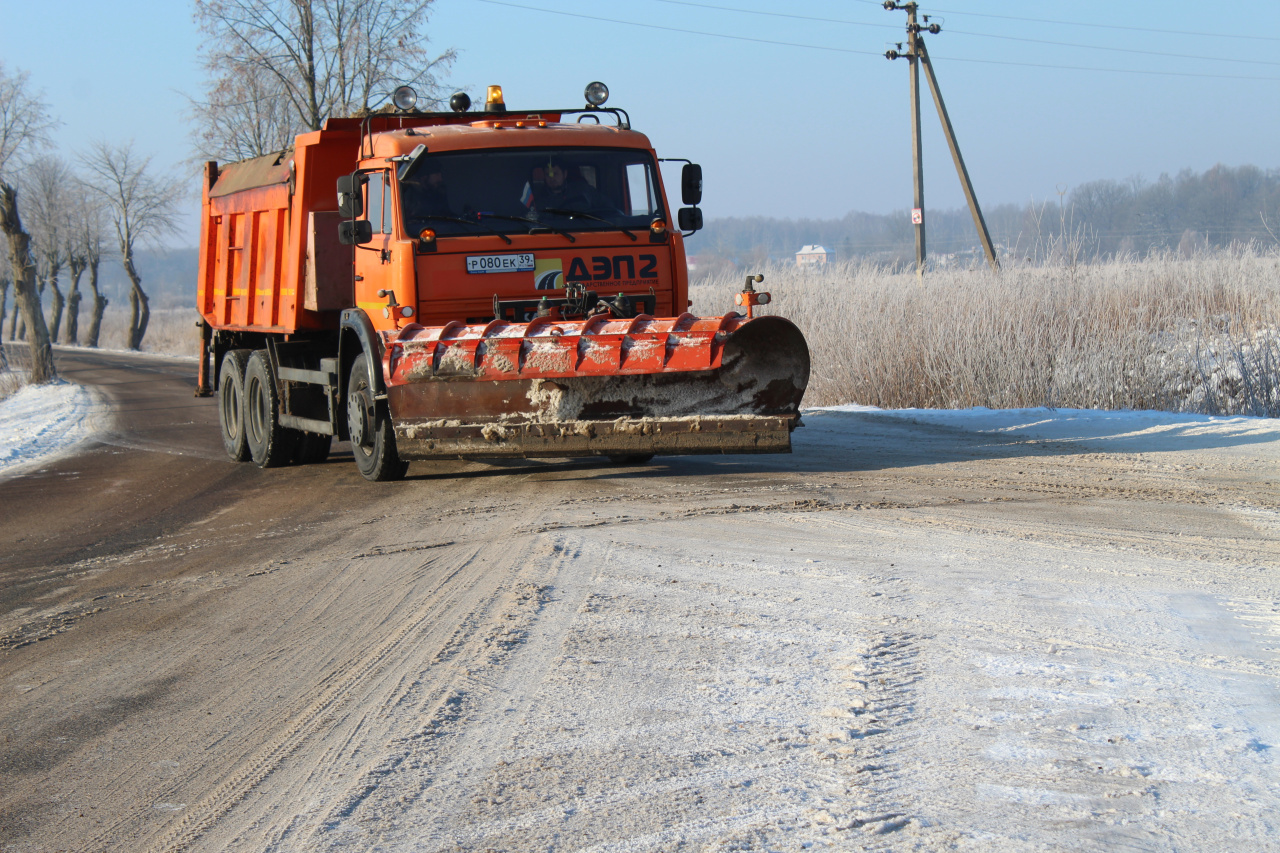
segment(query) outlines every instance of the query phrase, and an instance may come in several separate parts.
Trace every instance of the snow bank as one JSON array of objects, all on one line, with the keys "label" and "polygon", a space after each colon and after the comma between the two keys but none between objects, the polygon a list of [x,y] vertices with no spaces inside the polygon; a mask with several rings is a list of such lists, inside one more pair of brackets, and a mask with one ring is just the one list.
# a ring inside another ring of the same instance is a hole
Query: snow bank
[{"label": "snow bank", "polygon": [[[969,432],[1001,434],[1034,440],[1080,442],[1148,452],[1183,449],[1199,440],[1216,443],[1254,443],[1280,440],[1280,419],[1239,416],[1212,416],[1152,411],[1111,411],[1037,408],[998,410],[979,408],[960,410],[906,409],[886,410],[857,404],[807,409],[813,412],[857,413],[893,417],[917,423],[944,426]],[[27,387],[0,402],[0,479],[71,452],[77,444],[91,437],[108,411],[105,402],[89,388],[65,382]]]},{"label": "snow bank", "polygon": [[57,383],[26,387],[0,402],[0,479],[15,475],[37,465],[44,464],[70,452],[81,442],[92,437],[108,410],[104,401],[88,388],[63,381]]}]

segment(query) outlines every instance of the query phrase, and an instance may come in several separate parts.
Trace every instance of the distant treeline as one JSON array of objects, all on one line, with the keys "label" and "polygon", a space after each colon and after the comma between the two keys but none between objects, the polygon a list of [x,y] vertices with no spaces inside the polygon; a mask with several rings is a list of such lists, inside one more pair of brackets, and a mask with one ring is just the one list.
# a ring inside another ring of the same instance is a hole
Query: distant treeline
[{"label": "distant treeline", "polygon": [[[1099,180],[1076,187],[1061,197],[1021,205],[1005,204],[982,210],[993,240],[1004,254],[1034,259],[1070,252],[1089,258],[1103,258],[1126,254],[1144,257],[1154,250],[1192,250],[1252,241],[1268,244],[1280,243],[1280,169],[1265,170],[1248,165],[1235,168],[1219,165],[1199,174],[1186,170],[1173,177],[1163,173],[1154,183],[1135,177],[1124,181]],[[834,220],[734,217],[708,220],[705,229],[688,240],[688,253],[697,257],[699,271],[712,272],[730,266],[749,266],[769,259],[785,260],[806,244],[819,243],[842,259],[866,258],[887,263],[904,263],[914,258],[914,233],[908,210],[883,215],[855,212]],[[932,261],[940,263],[982,258],[977,233],[968,210],[926,210],[927,248]]]}]

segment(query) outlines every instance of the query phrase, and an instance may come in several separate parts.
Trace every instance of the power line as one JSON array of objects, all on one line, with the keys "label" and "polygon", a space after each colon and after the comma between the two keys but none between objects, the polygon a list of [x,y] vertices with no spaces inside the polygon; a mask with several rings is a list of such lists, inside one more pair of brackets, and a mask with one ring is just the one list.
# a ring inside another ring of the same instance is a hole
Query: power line
[{"label": "power line", "polygon": [[[1242,59],[1231,57],[1195,55],[1153,51],[1131,48],[1065,42],[960,30],[948,27],[947,32],[979,37],[1025,42],[1039,44],[1174,58],[1280,66],[1280,62],[1261,60]],[[650,0],[672,5],[752,15],[858,27],[900,29],[890,24],[879,24],[835,18],[801,15],[789,13],[747,9],[688,0]]]},{"label": "power line", "polygon": [[963,62],[1006,66],[1039,68],[1061,70],[1072,70],[1108,73],[1184,77],[1203,79],[1216,79],[1258,81],[1280,81],[1280,77],[1263,77],[1244,75],[1213,74],[1142,69],[1111,68],[1020,62],[1001,60],[991,60],[943,56],[949,62]]},{"label": "power line", "polygon": [[[1228,62],[1272,66],[1280,66],[1280,62],[1216,56],[1193,55],[1108,46],[1081,44],[1029,38],[1021,36],[1010,36],[982,33],[960,30],[948,27],[945,32],[985,38],[999,39],[1018,42],[1039,44],[1144,55],[1197,60]],[[674,2],[674,0],[659,0],[659,2]]]},{"label": "power line", "polygon": [[[1280,37],[1243,34],[1211,33],[1191,31],[1084,22],[988,14],[965,11],[939,9],[929,14],[948,14],[1027,22],[1140,32],[1220,38],[1273,41],[1280,41]],[[876,0],[856,0],[862,2],[880,5]]]},{"label": "power line", "polygon": [[789,13],[755,10],[697,2],[690,0],[652,0],[652,2],[660,2],[673,5],[700,8],[744,14],[809,21],[823,23],[835,23],[853,26],[873,28],[883,28],[899,30],[901,28],[888,24],[880,24],[842,19],[800,15]]},{"label": "power line", "polygon": [[575,18],[598,21],[657,30],[732,40],[841,53],[874,56],[881,56],[881,52],[859,50],[790,42],[679,28],[661,25],[637,22],[543,8],[499,0],[474,0],[477,2]]},{"label": "power line", "polygon": [[[753,43],[857,55],[882,56],[882,52],[877,52],[727,34],[645,23],[545,8],[502,0],[472,0],[478,2],[560,16],[656,30]],[[1098,67],[976,59],[942,56],[947,61],[1060,70],[1090,71],[1103,73],[1166,76],[1208,79],[1263,81],[1280,81],[1280,77],[1259,77],[1255,76]],[[880,6],[875,0],[858,0]],[[660,0],[660,2],[678,2],[678,0]],[[855,22],[828,21],[836,23],[851,23]]]}]

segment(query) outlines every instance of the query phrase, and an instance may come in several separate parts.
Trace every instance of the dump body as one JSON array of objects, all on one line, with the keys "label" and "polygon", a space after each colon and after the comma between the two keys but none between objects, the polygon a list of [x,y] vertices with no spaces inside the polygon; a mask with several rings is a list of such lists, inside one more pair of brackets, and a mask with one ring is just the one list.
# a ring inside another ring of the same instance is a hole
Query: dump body
[{"label": "dump body", "polygon": [[[625,124],[562,123],[559,112],[487,114],[395,114],[329,121],[323,130],[298,136],[293,150],[240,163],[206,166],[197,300],[218,392],[227,453],[266,466],[309,456],[296,448],[327,446],[333,437],[351,439],[370,479],[393,479],[398,461],[443,456],[536,456],[605,455],[640,459],[656,453],[786,452],[808,375],[808,351],[798,330],[782,318],[690,315],[684,250],[648,139]],[[340,211],[339,179],[349,199]]]}]

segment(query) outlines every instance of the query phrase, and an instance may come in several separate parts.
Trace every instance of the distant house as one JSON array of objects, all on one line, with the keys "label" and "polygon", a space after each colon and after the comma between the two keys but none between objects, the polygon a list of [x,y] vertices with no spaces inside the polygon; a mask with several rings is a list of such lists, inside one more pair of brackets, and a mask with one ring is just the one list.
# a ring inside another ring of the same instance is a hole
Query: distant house
[{"label": "distant house", "polygon": [[806,267],[826,264],[835,261],[835,253],[817,244],[810,244],[803,247],[795,254],[797,267]]}]

